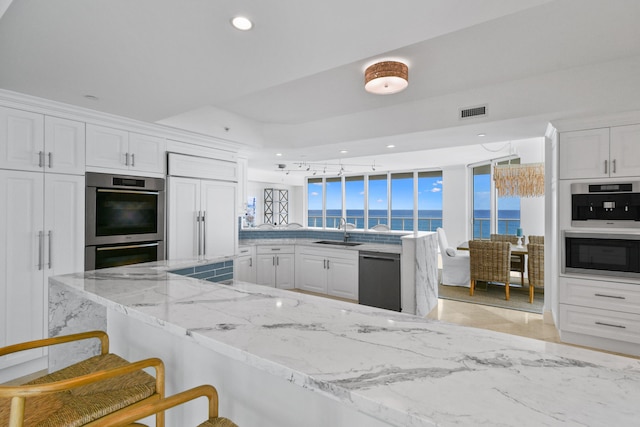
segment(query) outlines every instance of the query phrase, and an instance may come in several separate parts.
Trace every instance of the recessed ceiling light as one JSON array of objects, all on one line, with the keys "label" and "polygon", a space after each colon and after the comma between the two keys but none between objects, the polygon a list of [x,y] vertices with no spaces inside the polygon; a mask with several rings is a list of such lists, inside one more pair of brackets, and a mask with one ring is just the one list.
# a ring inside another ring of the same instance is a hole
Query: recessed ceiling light
[{"label": "recessed ceiling light", "polygon": [[231,22],[234,27],[239,30],[244,31],[250,30],[252,28],[253,24],[248,18],[241,16],[237,16],[232,19]]},{"label": "recessed ceiling light", "polygon": [[87,94],[83,96],[85,97],[85,98],[92,101],[98,101],[99,99],[98,97],[93,95]]},{"label": "recessed ceiling light", "polygon": [[484,133],[480,133],[476,135],[479,137],[484,137],[487,135]]},{"label": "recessed ceiling light", "polygon": [[343,154],[344,154],[348,153],[348,150],[340,150],[340,153]]},{"label": "recessed ceiling light", "polygon": [[276,153],[275,155],[279,157],[283,155],[282,153]]},{"label": "recessed ceiling light", "polygon": [[395,148],[395,145],[391,144],[390,144],[385,147],[387,148]]}]

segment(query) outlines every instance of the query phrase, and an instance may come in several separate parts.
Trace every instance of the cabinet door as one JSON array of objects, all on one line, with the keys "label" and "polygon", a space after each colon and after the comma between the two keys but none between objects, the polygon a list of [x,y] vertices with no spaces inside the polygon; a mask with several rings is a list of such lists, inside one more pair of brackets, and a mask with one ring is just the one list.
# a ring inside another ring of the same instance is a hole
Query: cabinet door
[{"label": "cabinet door", "polygon": [[327,294],[326,267],[326,258],[320,256],[304,254],[301,254],[299,267],[300,271],[299,278],[301,283],[296,283],[296,287],[308,291]]},{"label": "cabinet door", "polygon": [[560,134],[559,173],[560,179],[593,178],[608,177],[611,166],[609,160],[609,128],[602,128],[582,131],[566,132]]},{"label": "cabinet door", "polygon": [[237,228],[237,218],[235,214],[236,200],[236,183],[202,180],[201,208],[205,216],[204,226],[205,230],[204,237],[204,253],[208,256],[227,256],[235,254],[236,250]]},{"label": "cabinet door", "polygon": [[295,254],[276,254],[276,287],[283,289],[291,289],[295,288]]},{"label": "cabinet door", "polygon": [[256,266],[254,260],[255,257],[250,255],[251,256],[244,256],[236,258],[234,265],[234,278],[237,280],[250,283],[256,283]]},{"label": "cabinet door", "polygon": [[85,123],[47,116],[45,118],[44,144],[45,160],[45,170],[49,172],[82,175],[85,173]]},{"label": "cabinet door", "polygon": [[[43,174],[38,172],[29,172],[0,170],[0,300],[2,315],[0,315],[0,347],[21,342],[43,338],[45,334],[45,298],[43,278]],[[0,369],[42,357],[44,353],[42,349],[38,349],[6,356],[0,359]]]},{"label": "cabinet door", "polygon": [[87,124],[86,127],[86,162],[87,166],[93,166],[103,168],[127,169],[131,160],[128,157],[128,132],[122,130]]},{"label": "cabinet door", "polygon": [[635,177],[640,176],[640,125],[633,125],[629,126],[611,127],[611,143],[610,147],[611,169],[611,177],[623,177],[631,176]]},{"label": "cabinet door", "polygon": [[257,255],[257,269],[256,273],[257,277],[256,283],[262,285],[274,287],[276,283],[275,278],[275,255],[269,254],[263,255]]},{"label": "cabinet door", "polygon": [[199,232],[199,224],[196,220],[200,207],[200,180],[186,178],[168,177],[168,213],[167,217],[168,223],[168,259],[192,258],[198,256]]},{"label": "cabinet door", "polygon": [[85,184],[84,176],[56,174],[45,174],[44,183],[44,193],[45,211],[44,220],[45,242],[45,255],[44,259],[45,267],[45,280],[50,276],[84,271],[84,240]]},{"label": "cabinet door", "polygon": [[34,171],[43,170],[44,143],[43,138],[43,115],[4,107],[0,107],[0,168],[17,169],[21,170]]},{"label": "cabinet door", "polygon": [[166,142],[164,138],[134,133],[129,133],[129,164],[131,169],[138,171],[165,173]]},{"label": "cabinet door", "polygon": [[358,299],[358,268],[357,261],[339,258],[328,258],[327,279],[327,292],[329,295],[356,300]]}]

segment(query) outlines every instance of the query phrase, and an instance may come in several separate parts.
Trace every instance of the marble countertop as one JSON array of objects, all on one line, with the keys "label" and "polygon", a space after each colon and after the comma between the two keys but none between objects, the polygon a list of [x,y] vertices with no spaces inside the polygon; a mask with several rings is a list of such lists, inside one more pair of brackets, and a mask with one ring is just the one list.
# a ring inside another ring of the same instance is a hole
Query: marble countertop
[{"label": "marble countertop", "polygon": [[262,246],[285,245],[300,245],[320,248],[333,249],[341,249],[355,251],[365,251],[391,253],[402,253],[402,246],[396,244],[374,243],[364,242],[366,243],[355,242],[360,244],[353,246],[348,246],[324,244],[316,243],[319,241],[333,239],[327,239],[293,238],[284,238],[280,239],[244,239],[239,241],[239,246]]},{"label": "marble countertop", "polygon": [[640,399],[640,360],[441,322],[414,316],[247,283],[216,284],[167,273],[168,269],[185,266],[189,260],[136,265],[53,277],[51,284],[74,288],[84,297],[144,322],[161,327],[168,333],[191,337],[202,346],[305,388],[321,393],[394,426],[448,426],[471,425],[512,426],[575,425],[584,426],[637,425],[637,403]]}]

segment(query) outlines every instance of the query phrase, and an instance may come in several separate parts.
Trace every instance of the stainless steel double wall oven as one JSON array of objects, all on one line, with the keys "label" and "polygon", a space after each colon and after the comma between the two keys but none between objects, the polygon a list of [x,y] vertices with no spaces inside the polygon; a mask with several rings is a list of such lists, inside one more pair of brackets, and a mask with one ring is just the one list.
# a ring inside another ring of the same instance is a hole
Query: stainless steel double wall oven
[{"label": "stainless steel double wall oven", "polygon": [[86,173],[85,258],[85,270],[91,270],[165,259],[165,181],[161,178],[153,178],[95,173]]}]

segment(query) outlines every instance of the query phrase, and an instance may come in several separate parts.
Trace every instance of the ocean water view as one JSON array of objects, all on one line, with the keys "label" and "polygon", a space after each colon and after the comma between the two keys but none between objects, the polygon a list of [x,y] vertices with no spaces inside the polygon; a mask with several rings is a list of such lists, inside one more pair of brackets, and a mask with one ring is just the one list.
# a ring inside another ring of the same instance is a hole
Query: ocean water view
[{"label": "ocean water view", "polygon": [[[391,223],[389,224],[386,210],[369,210],[368,226],[364,227],[364,210],[346,210],[347,222],[353,224],[359,229],[370,228],[378,224],[387,224],[393,230],[413,231],[413,210],[391,210]],[[498,234],[516,234],[516,230],[520,225],[520,210],[500,210],[498,221]],[[442,210],[418,210],[418,231],[433,231],[442,226]],[[488,239],[490,235],[490,210],[474,210],[474,238],[483,238]],[[326,210],[326,228],[337,228],[342,214],[341,210]],[[308,210],[308,227],[322,227],[322,210]]]}]

